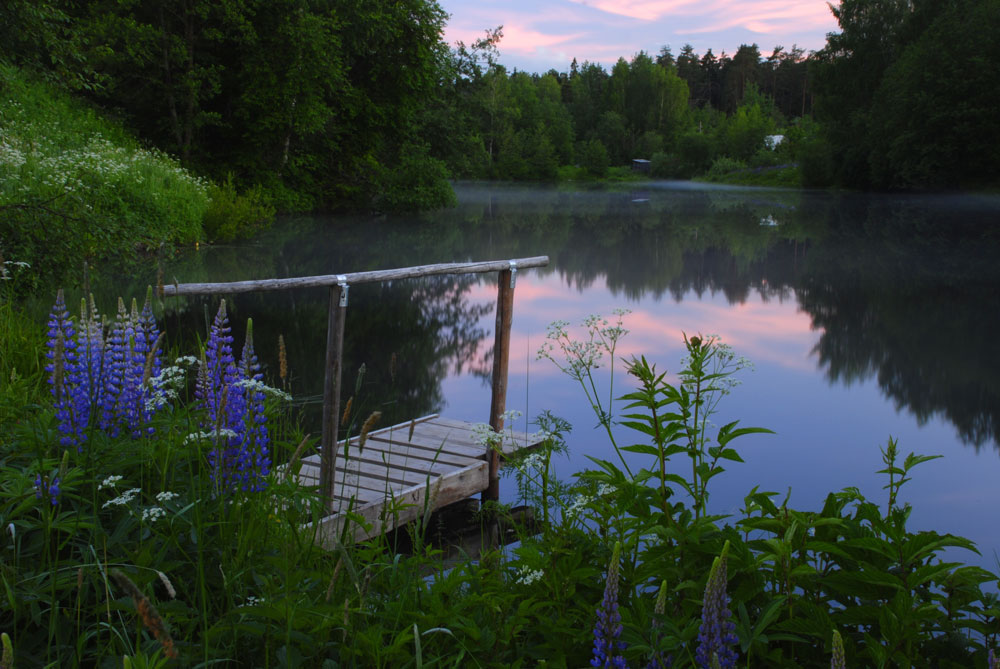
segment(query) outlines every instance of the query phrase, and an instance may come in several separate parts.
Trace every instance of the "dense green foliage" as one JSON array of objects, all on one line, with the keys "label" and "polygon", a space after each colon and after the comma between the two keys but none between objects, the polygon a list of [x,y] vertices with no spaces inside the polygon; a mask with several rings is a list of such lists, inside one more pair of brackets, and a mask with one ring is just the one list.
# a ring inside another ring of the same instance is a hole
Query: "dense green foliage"
[{"label": "dense green foliage", "polygon": [[1000,81],[1000,48],[995,37],[1000,26],[1000,3],[995,0],[963,0],[958,2],[883,0],[844,0],[835,10],[842,32],[830,36],[827,47],[818,55],[816,71],[818,116],[824,124],[837,180],[845,185],[884,188],[936,188],[995,185],[1000,168],[1000,135],[994,116],[1000,102],[996,81]]},{"label": "dense green foliage", "polygon": [[[83,451],[62,450],[41,367],[42,330],[0,304],[0,339],[13,355],[0,362],[0,406],[10,411],[0,427],[5,475],[0,490],[5,602],[0,625],[10,635],[17,666],[115,666],[123,655],[135,666],[167,666],[164,655],[176,652],[182,665],[225,661],[240,666],[529,666],[544,660],[554,666],[582,666],[591,658],[595,613],[614,544],[620,544],[620,605],[628,665],[643,666],[654,652],[673,655],[673,667],[693,666],[705,586],[715,558],[729,542],[728,592],[740,659],[754,666],[829,666],[834,632],[840,634],[848,666],[981,666],[1000,633],[997,600],[979,589],[993,574],[940,559],[946,547],[974,548],[960,537],[907,530],[903,488],[914,467],[932,458],[900,455],[892,440],[883,451],[887,499],[877,503],[851,488],[829,495],[821,510],[798,510],[772,493],[753,489],[738,517],[711,516],[707,507],[713,478],[741,459],[735,440],[760,428],[710,427],[741,360],[712,339],[686,338],[688,361],[674,386],[642,358],[628,364],[640,386],[619,401],[592,374],[596,364],[612,355],[625,329],[597,318],[587,321],[584,341],[574,341],[563,323],[555,325],[544,353],[583,385],[620,461],[598,461],[572,484],[552,478],[551,461],[564,447],[565,423],[547,414],[538,422],[549,434],[545,448],[511,467],[519,490],[546,523],[524,536],[514,553],[448,565],[425,540],[426,521],[411,529],[417,553],[406,557],[385,539],[324,552],[314,546],[314,531],[304,524],[319,513],[316,493],[273,474],[265,492],[234,497],[219,495],[210,479],[206,445],[187,437],[203,418],[190,399],[190,377],[170,411],[160,411],[153,435],[109,437],[94,429]],[[270,406],[276,459],[294,462],[315,445],[303,438],[282,406]],[[35,489],[59,476],[59,496]]]},{"label": "dense green foliage", "polygon": [[[77,3],[59,0],[30,3],[19,0],[0,8],[6,62],[38,71],[114,113],[143,138],[201,174],[232,182],[215,193],[229,200],[215,211],[248,218],[211,224],[213,239],[252,231],[257,220],[244,203],[255,199],[285,211],[325,208],[428,209],[453,203],[448,177],[541,180],[604,177],[606,167],[627,166],[635,158],[651,159],[654,177],[688,178],[737,160],[751,170],[794,164],[797,174],[777,180],[787,184],[888,188],[988,187],[996,183],[999,138],[991,115],[998,105],[998,1],[848,0],[833,8],[842,28],[818,54],[777,46],[765,57],[756,44],[742,46],[732,55],[698,54],[686,44],[676,56],[666,46],[654,57],[642,51],[607,70],[595,63],[572,61],[568,72],[510,73],[498,62],[502,28],[487,31],[483,39],[449,48],[441,39],[446,15],[433,0],[363,2],[359,0],[186,2],[169,9],[153,1]],[[757,181],[758,173],[742,169],[720,176],[728,181]],[[769,133],[788,138],[776,151],[763,143]]]},{"label": "dense green foliage", "polygon": [[0,66],[0,254],[5,260],[27,263],[31,266],[11,274],[11,287],[19,293],[64,277],[67,273],[82,274],[82,263],[123,265],[162,245],[194,242],[201,237],[203,215],[209,204],[208,184],[181,168],[176,161],[159,151],[144,149],[118,125],[109,122],[75,100],[9,66]]},{"label": "dense green foliage", "polygon": [[99,82],[87,92],[93,100],[118,113],[144,138],[180,158],[185,165],[221,179],[231,171],[239,184],[264,186],[279,207],[286,209],[369,205],[383,192],[385,206],[406,207],[447,204],[451,194],[440,189],[408,199],[407,180],[396,176],[401,169],[422,171],[443,182],[433,160],[420,151],[408,153],[415,141],[419,147],[418,115],[437,84],[444,13],[436,3],[424,0],[374,2],[355,0],[304,2],[300,0],[211,2],[196,0],[169,7],[153,1],[72,3],[54,0],[49,4],[74,25],[81,53],[80,76]]}]

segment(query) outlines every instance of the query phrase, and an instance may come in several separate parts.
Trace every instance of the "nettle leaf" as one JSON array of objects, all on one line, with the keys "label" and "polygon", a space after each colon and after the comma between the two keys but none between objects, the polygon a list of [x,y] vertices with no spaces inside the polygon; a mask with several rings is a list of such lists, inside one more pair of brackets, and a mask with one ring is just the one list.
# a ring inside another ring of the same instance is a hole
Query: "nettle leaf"
[{"label": "nettle leaf", "polygon": [[850,548],[859,548],[865,550],[872,551],[891,559],[895,559],[896,553],[892,546],[883,540],[875,537],[857,537],[842,541],[841,544]]},{"label": "nettle leaf", "polygon": [[833,555],[845,559],[850,559],[852,556],[846,551],[841,548],[838,544],[830,542],[815,540],[806,541],[805,548],[815,554],[828,555]]},{"label": "nettle leaf", "polygon": [[774,434],[774,431],[767,428],[757,427],[750,427],[734,429],[739,421],[734,421],[720,428],[717,437],[717,441],[720,446],[724,446],[729,442],[735,438],[749,434],[757,433]]},{"label": "nettle leaf", "polygon": [[636,445],[625,446],[620,450],[636,453],[648,455],[655,457],[659,457],[660,453],[659,449],[653,446],[642,444],[634,444]]},{"label": "nettle leaf", "polygon": [[941,455],[918,455],[912,452],[904,459],[904,469],[909,470],[917,465],[944,457]]}]

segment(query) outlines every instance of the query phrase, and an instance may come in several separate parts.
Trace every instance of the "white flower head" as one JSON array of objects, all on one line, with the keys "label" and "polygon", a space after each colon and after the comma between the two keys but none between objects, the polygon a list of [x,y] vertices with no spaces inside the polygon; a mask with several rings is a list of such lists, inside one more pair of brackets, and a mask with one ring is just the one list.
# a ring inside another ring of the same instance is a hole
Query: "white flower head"
[{"label": "white flower head", "polygon": [[539,580],[544,576],[544,572],[541,570],[535,570],[526,565],[520,567],[518,570],[518,575],[516,582],[523,585],[531,585]]},{"label": "white flower head", "polygon": [[112,488],[116,487],[117,483],[122,480],[123,477],[120,475],[112,475],[105,478],[98,486],[98,490],[108,487]]},{"label": "white flower head", "polygon": [[143,510],[141,518],[143,522],[154,522],[166,515],[166,511],[162,507],[156,506],[148,507]]}]

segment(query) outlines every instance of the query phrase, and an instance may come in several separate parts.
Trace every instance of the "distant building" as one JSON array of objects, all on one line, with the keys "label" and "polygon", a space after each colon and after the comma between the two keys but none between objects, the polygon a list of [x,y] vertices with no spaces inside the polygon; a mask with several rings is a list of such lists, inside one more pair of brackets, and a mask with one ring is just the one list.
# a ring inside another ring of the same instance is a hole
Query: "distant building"
[{"label": "distant building", "polygon": [[647,173],[651,172],[651,161],[647,159],[633,159],[631,169],[636,172]]}]

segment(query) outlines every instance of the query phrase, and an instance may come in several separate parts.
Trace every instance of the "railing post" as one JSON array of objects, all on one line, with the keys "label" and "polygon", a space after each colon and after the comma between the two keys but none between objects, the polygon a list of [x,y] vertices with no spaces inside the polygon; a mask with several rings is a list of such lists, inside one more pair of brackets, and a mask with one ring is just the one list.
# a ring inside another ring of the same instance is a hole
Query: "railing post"
[{"label": "railing post", "polygon": [[320,474],[320,488],[329,513],[334,512],[335,486],[335,466],[338,454],[339,437],[341,377],[344,329],[347,306],[347,287],[346,282],[331,286],[328,313],[328,324],[325,369]]},{"label": "railing post", "polygon": [[[489,424],[495,432],[500,433],[504,430],[504,419],[507,385],[511,326],[512,322],[515,266],[512,261],[510,269],[500,270],[498,278],[498,292],[496,316],[494,355],[492,375],[492,392]],[[489,487],[482,493],[481,500],[485,502],[499,500],[499,454],[496,449],[488,448],[486,455],[489,466]]]}]

